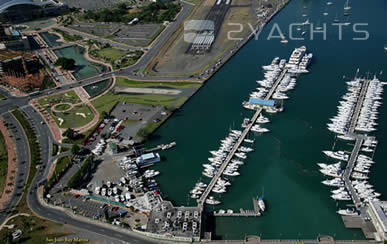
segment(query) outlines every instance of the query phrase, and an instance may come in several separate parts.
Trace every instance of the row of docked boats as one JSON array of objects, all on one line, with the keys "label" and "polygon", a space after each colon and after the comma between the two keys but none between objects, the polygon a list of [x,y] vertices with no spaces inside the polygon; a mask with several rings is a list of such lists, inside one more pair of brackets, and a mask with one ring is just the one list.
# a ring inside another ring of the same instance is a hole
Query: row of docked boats
[{"label": "row of docked boats", "polygon": [[[327,125],[329,130],[338,134],[340,139],[349,140],[353,140],[354,138],[346,135],[349,131],[351,126],[354,126],[354,130],[358,132],[364,132],[368,133],[376,131],[378,113],[377,109],[381,106],[382,102],[380,100],[382,99],[383,87],[384,83],[379,80],[375,77],[370,81],[354,77],[356,78],[354,80],[347,82],[348,90],[346,94],[342,97],[342,101],[339,102],[338,111],[337,115],[330,119],[330,121]],[[357,116],[357,109],[361,109]]]},{"label": "row of docked boats", "polygon": [[[221,166],[222,166],[232,150],[234,149],[235,145],[242,135],[242,131],[238,130],[231,130],[229,134],[225,138],[220,141],[220,146],[217,150],[213,150],[209,152],[212,155],[208,159],[209,162],[202,165],[203,167],[202,175],[212,179],[218,172]],[[254,151],[251,147],[244,145],[240,145],[234,154],[234,156],[225,168],[223,169],[222,176],[218,178],[215,184],[212,189],[212,192],[215,193],[221,194],[226,192],[228,186],[231,186],[231,183],[228,178],[238,176],[240,175],[239,171],[239,167],[244,164],[243,160],[247,158],[247,153]],[[195,199],[200,198],[204,191],[207,186],[204,182],[198,182],[195,186],[190,192],[191,194],[191,198]],[[212,195],[204,201],[211,205],[216,205],[222,203],[218,200],[216,200]],[[250,144],[254,143],[254,140],[246,138],[244,141],[246,144]]]},{"label": "row of docked boats", "polygon": [[[337,138],[345,140],[354,140],[360,136],[363,140],[359,150],[354,161],[350,160],[351,156],[349,152],[341,151],[322,151],[327,156],[340,162],[331,164],[319,163],[320,172],[325,175],[334,178],[322,181],[322,184],[338,188],[331,190],[331,199],[343,201],[354,200],[355,203],[359,203],[357,199],[366,204],[371,201],[378,201],[381,194],[375,191],[373,186],[368,181],[371,166],[375,163],[370,155],[374,152],[378,143],[375,138],[359,134],[363,132],[369,133],[376,131],[378,113],[377,109],[381,106],[381,102],[384,83],[379,81],[375,76],[372,80],[357,78],[357,73],[355,77],[352,81],[347,82],[348,88],[347,92],[339,103],[337,115],[330,119],[331,122],[327,124],[329,130],[337,134]],[[341,215],[359,215],[359,213],[355,208],[339,209],[337,213]],[[346,169],[342,168],[342,162],[348,162]]]},{"label": "row of docked boats", "polygon": [[[262,66],[264,72],[264,79],[255,81],[261,86],[255,89],[257,90],[250,93],[250,101],[244,101],[242,104],[244,108],[255,110],[261,107],[263,107],[267,113],[275,113],[283,111],[283,107],[276,106],[277,104],[273,106],[262,106],[262,104],[258,104],[251,101],[253,99],[266,100],[270,99],[279,100],[285,100],[289,98],[286,92],[294,89],[296,85],[296,81],[295,74],[304,73],[308,72],[307,68],[310,64],[313,56],[311,53],[307,53],[305,45],[294,50],[289,58],[289,62],[285,59],[280,59],[279,57],[275,57],[269,65]],[[270,90],[271,90],[278,79],[281,79],[278,85],[269,97]],[[285,69],[286,71],[285,75],[281,76]]]},{"label": "row of docked boats", "polygon": [[[244,108],[255,110],[263,106],[267,113],[275,113],[283,111],[283,107],[272,106],[276,104],[271,99],[269,106],[265,106],[262,104],[250,102],[252,98],[264,102],[272,98],[278,100],[289,99],[285,93],[295,88],[296,82],[294,74],[307,72],[306,69],[310,63],[312,56],[307,54],[305,47],[300,47],[293,52],[290,58],[291,62],[287,64],[286,59],[282,59],[275,57],[270,65],[263,66],[265,79],[257,82],[260,86],[255,91],[250,94],[249,102],[243,102]],[[228,178],[240,175],[239,171],[239,167],[244,164],[243,160],[247,159],[247,154],[254,150],[250,147],[238,144],[238,147],[235,151],[235,146],[242,135],[242,131],[238,130],[231,130],[227,137],[222,140],[220,147],[216,150],[210,151],[211,157],[208,158],[208,162],[203,165],[202,175],[212,179],[218,173],[221,168],[222,176],[217,178],[216,182],[211,189],[212,192],[220,194],[225,193],[231,184]],[[251,127],[251,131],[258,133],[265,133],[270,131],[262,126],[271,122],[268,118],[260,114],[253,125],[249,118],[245,118],[241,126],[243,128]],[[190,192],[192,199],[200,198],[206,189],[203,185],[203,182],[199,182]],[[205,203],[215,205],[221,202],[212,197],[207,199]],[[223,165],[228,158],[233,151],[233,157],[227,165]],[[247,138],[242,142],[253,144],[253,140]],[[276,84],[275,90],[273,92],[273,86]],[[259,199],[262,205],[263,199]]]}]

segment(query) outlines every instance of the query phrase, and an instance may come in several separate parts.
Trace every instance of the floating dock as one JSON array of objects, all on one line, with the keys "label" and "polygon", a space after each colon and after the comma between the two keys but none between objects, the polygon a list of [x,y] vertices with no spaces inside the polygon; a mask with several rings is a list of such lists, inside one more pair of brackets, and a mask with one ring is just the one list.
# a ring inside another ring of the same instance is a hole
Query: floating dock
[{"label": "floating dock", "polygon": [[252,200],[253,200],[253,202],[254,210],[245,210],[241,208],[239,209],[241,210],[237,213],[228,213],[226,212],[222,213],[214,211],[213,214],[214,216],[221,217],[256,217],[261,216],[260,207],[259,209],[258,200],[255,196]]},{"label": "floating dock", "polygon": [[362,85],[362,88],[360,94],[359,99],[356,105],[355,109],[350,126],[348,131],[350,134],[354,133],[357,121],[360,114],[361,109],[365,98],[366,92],[367,92],[370,80],[366,79],[365,79]]},{"label": "floating dock", "polygon": [[[227,156],[217,172],[210,182],[197,202],[198,202],[199,207],[203,208],[203,206],[207,198],[218,180],[222,175],[224,171],[230,162],[237,150],[243,142],[246,137],[255,123],[262,111],[262,108],[259,108],[255,113],[252,118],[250,123],[245,129],[242,133],[238,140],[235,144],[230,152]],[[271,88],[268,94],[266,95],[265,100],[269,100],[284,77],[288,70],[289,69],[285,68],[283,70]]]}]

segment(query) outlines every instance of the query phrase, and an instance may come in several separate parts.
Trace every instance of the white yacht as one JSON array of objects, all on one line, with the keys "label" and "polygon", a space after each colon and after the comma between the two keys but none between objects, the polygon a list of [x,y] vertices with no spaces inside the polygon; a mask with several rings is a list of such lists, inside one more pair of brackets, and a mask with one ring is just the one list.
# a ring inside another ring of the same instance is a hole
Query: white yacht
[{"label": "white yacht", "polygon": [[348,161],[349,157],[350,156],[344,153],[346,152],[342,151],[336,151],[338,152],[329,151],[326,150],[322,152],[329,157],[340,160],[344,161]]},{"label": "white yacht", "polygon": [[339,169],[320,169],[320,172],[325,175],[333,177],[338,178],[342,177],[343,173],[343,171]]},{"label": "white yacht", "polygon": [[215,197],[211,196],[207,199],[206,199],[205,203],[211,205],[217,205],[221,203],[222,202],[213,198]]},{"label": "white yacht", "polygon": [[246,159],[247,157],[247,155],[245,153],[241,152],[239,153],[235,153],[235,156],[242,159]]},{"label": "white yacht", "polygon": [[341,162],[337,162],[339,163],[331,164],[320,163],[316,164],[321,168],[323,169],[330,168],[338,168],[336,169],[340,168],[341,164]]},{"label": "white yacht", "polygon": [[265,210],[265,204],[263,198],[264,197],[258,197],[258,205],[261,211],[264,212]]},{"label": "white yacht", "polygon": [[334,194],[330,196],[335,200],[342,200],[344,201],[351,200],[351,198],[349,194],[345,193],[341,193],[337,194]]},{"label": "white yacht", "polygon": [[254,140],[250,139],[244,139],[244,142],[249,143],[254,143]]},{"label": "white yacht", "polygon": [[330,180],[325,180],[321,182],[325,185],[331,186],[338,187],[344,186],[344,182],[343,180],[339,178],[337,178]]},{"label": "white yacht", "polygon": [[355,216],[359,214],[353,209],[341,209],[337,211],[338,214],[346,216]]},{"label": "white yacht", "polygon": [[266,128],[263,128],[258,125],[254,125],[251,129],[251,131],[261,133],[269,132],[270,131]]}]

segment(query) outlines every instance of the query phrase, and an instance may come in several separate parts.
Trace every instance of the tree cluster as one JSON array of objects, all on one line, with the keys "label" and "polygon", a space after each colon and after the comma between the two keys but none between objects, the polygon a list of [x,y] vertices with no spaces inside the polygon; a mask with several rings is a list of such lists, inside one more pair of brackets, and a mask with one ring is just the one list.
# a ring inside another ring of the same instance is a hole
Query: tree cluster
[{"label": "tree cluster", "polygon": [[57,61],[55,63],[56,66],[61,66],[63,69],[68,70],[73,70],[75,67],[75,60],[71,58],[61,57],[59,57]]}]

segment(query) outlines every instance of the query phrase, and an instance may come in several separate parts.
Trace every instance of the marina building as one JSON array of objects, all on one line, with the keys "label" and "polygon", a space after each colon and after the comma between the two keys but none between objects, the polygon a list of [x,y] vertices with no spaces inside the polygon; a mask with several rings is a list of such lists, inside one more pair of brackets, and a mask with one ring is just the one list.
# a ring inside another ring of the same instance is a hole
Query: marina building
[{"label": "marina building", "polygon": [[200,235],[202,214],[199,207],[176,207],[169,201],[163,201],[156,206],[151,212],[148,219],[148,222],[145,234],[151,237],[159,239],[170,240],[184,242],[191,242],[200,240]]},{"label": "marina building", "polygon": [[387,201],[371,201],[369,204],[369,209],[368,207],[367,213],[373,224],[377,232],[376,233],[375,239],[379,241],[383,240],[386,241],[387,239]]},{"label": "marina building", "polygon": [[137,157],[136,162],[139,166],[140,167],[146,167],[154,164],[160,161],[160,155],[157,153],[148,153],[144,154],[139,157]]},{"label": "marina building", "polygon": [[257,99],[259,98],[250,97],[249,99],[249,103],[253,105],[259,106],[265,108],[270,108],[274,107],[275,103],[275,101],[273,100]]}]

